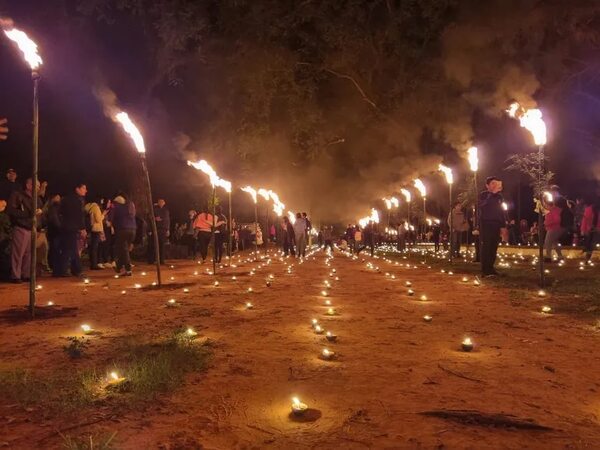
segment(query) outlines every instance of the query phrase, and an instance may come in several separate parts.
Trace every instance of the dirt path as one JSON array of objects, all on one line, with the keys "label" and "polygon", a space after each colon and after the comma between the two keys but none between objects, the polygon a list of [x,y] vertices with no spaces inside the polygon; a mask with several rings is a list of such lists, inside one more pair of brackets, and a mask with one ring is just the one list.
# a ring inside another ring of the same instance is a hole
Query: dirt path
[{"label": "dirt path", "polygon": [[[366,263],[337,254],[328,267],[322,251],[303,264],[295,263],[291,275],[279,260],[248,275],[255,263],[244,263],[218,276],[220,287],[212,286],[213,278],[202,273],[205,267],[179,261],[166,273],[170,283],[191,283],[187,294],[180,288],[172,292],[132,289],[134,283],[148,284],[151,275],[116,280],[106,271],[94,275],[89,286],[74,281],[42,280],[41,299],[79,308],[69,317],[1,327],[1,363],[40,370],[70,363],[61,349],[65,336],[73,335],[81,323],[87,322],[104,332],[90,350],[91,358],[107,353],[111,336],[160,333],[180,325],[189,325],[216,342],[215,356],[207,373],[192,376],[183,388],[153,408],[77,430],[83,432],[117,431],[119,448],[208,448],[212,449],[281,448],[357,449],[368,448],[596,448],[600,440],[600,356],[597,332],[569,317],[539,314],[543,300],[533,297],[527,306],[511,306],[507,291],[462,282],[459,275],[442,274],[422,266],[411,268],[373,259],[380,272],[367,268]],[[442,409],[500,413],[534,421],[553,430],[540,431],[469,424],[418,414],[425,411]],[[56,437],[40,442],[60,421],[42,426],[33,422],[3,423],[0,416],[0,442],[27,436],[14,444],[14,448],[50,447],[61,444]],[[298,422],[289,419],[291,399],[295,394],[317,411],[317,421]],[[26,287],[0,286],[0,311],[26,302]],[[312,317],[340,336],[333,345],[311,330]],[[329,318],[321,294],[326,279],[330,281],[329,298],[339,314]],[[471,354],[459,351],[463,337],[471,336],[476,348]],[[325,346],[338,354],[333,362],[318,357]],[[182,306],[166,310],[164,302],[174,296]],[[416,295],[409,297],[404,282],[410,280]],[[276,276],[270,288],[263,282],[269,272]],[[424,313],[434,316],[430,324],[422,320]],[[254,304],[252,311],[244,308],[246,300]],[[238,280],[230,280],[234,269]],[[429,300],[419,301],[423,293]]]}]

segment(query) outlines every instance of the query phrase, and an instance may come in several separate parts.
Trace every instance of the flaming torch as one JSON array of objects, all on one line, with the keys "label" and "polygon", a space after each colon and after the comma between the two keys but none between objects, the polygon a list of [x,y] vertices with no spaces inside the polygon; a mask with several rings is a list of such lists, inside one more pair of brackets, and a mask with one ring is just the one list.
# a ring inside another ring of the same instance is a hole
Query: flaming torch
[{"label": "flaming torch", "polygon": [[[538,179],[537,194],[541,201],[543,185],[544,161],[545,157],[544,152],[544,147],[547,142],[547,131],[542,112],[538,109],[525,109],[518,102],[512,103],[507,111],[510,117],[518,119],[521,126],[529,131],[533,138],[534,142],[538,147]],[[545,281],[542,233],[542,213],[541,208],[538,214],[538,240],[540,268],[540,286],[544,289]]]},{"label": "flaming torch", "polygon": [[452,171],[449,167],[439,164],[438,169],[439,171],[443,172],[449,187],[449,199],[450,221],[450,262],[452,265],[453,259],[453,254],[455,250],[458,253],[461,249],[454,249],[455,245],[453,231],[454,233],[453,225],[452,202],[452,195],[453,175]]},{"label": "flaming torch", "polygon": [[[220,187],[224,189],[229,193],[230,215],[230,224],[231,222],[231,182],[221,179],[210,165],[204,160],[200,160],[196,162],[187,161],[187,164],[204,173],[209,176],[209,178],[212,188],[212,207],[213,225],[211,228],[211,238],[213,241],[213,275],[216,275],[216,241],[215,237],[216,217],[216,187]],[[229,240],[230,244],[230,252],[231,250],[231,236]],[[231,265],[231,260],[229,262]]]},{"label": "flaming torch", "polygon": [[126,112],[122,111],[115,115],[114,119],[120,123],[125,131],[131,138],[140,156],[143,170],[146,180],[148,200],[149,204],[154,245],[154,249],[156,269],[158,286],[161,286],[160,255],[159,252],[159,245],[155,215],[153,209],[153,203],[149,173],[147,167],[145,153],[146,151],[143,137],[138,129],[131,120]]},{"label": "flaming torch", "polygon": [[425,235],[424,237],[426,230],[425,224],[426,212],[426,200],[427,194],[426,187],[422,181],[422,180],[418,179],[418,178],[414,180],[414,185],[415,187],[419,192],[422,198],[423,202],[423,241],[425,241]]},{"label": "flaming torch", "polygon": [[257,191],[253,188],[251,186],[248,186],[241,188],[241,190],[248,193],[252,198],[254,203],[255,217],[255,258],[258,258],[258,224],[257,201]]},{"label": "flaming torch", "polygon": [[39,126],[39,82],[41,77],[38,70],[39,66],[43,63],[41,56],[38,53],[37,44],[28,37],[26,33],[17,29],[12,27],[12,23],[5,23],[7,24],[0,23],[0,25],[6,25],[8,29],[4,29],[4,34],[12,41],[16,44],[23,54],[24,59],[29,65],[31,69],[33,85],[33,109],[32,158],[33,162],[32,179],[32,224],[30,248],[30,272],[29,295],[29,307],[31,318],[35,317],[36,289],[36,270],[37,262],[36,251],[37,229],[38,191],[38,160]]},{"label": "flaming torch", "polygon": [[[265,236],[263,236],[264,246],[264,250],[266,256],[268,248],[269,228],[269,208],[267,205],[266,212],[266,217]],[[263,188],[258,189],[258,195],[260,195],[264,200],[268,202],[270,199],[270,191]]]},{"label": "flaming torch", "polygon": [[272,191],[269,191],[270,198],[273,200],[273,210],[279,218],[280,217],[282,216],[285,208],[285,204],[283,204],[280,200],[279,195]]},{"label": "flaming torch", "polygon": [[478,224],[478,215],[477,211],[478,203],[478,188],[477,175],[479,163],[478,156],[478,148],[472,145],[467,151],[467,155],[470,168],[473,174],[474,201],[473,210],[473,230],[475,250],[475,262],[479,262],[479,252],[480,248]]}]

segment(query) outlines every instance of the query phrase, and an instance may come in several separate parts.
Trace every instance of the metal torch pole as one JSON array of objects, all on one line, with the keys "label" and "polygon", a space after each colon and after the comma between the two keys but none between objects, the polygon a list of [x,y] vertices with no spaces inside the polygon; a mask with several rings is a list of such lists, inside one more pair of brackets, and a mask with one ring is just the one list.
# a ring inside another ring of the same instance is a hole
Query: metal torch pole
[{"label": "metal torch pole", "polygon": [[543,224],[542,211],[543,206],[542,183],[542,173],[544,169],[544,146],[540,145],[538,148],[538,156],[539,160],[538,171],[538,191],[540,206],[539,204],[538,219],[538,238],[539,256],[540,278],[540,287],[544,288],[545,284],[544,261],[543,255],[542,228]]},{"label": "metal torch pole", "polygon": [[228,242],[228,250],[229,266],[231,266],[232,262],[232,236],[233,232],[232,211],[232,194],[230,190],[228,194],[229,206],[229,224],[228,231],[229,235]]},{"label": "metal torch pole", "polygon": [[474,247],[475,249],[474,262],[480,262],[480,243],[479,216],[478,218],[479,210],[478,205],[479,197],[478,190],[477,173],[475,170],[474,175],[474,189],[475,193],[473,226],[474,230],[477,230],[478,235],[474,235]]},{"label": "metal torch pole", "polygon": [[264,247],[265,245],[264,252],[266,256],[268,251],[269,231],[269,207],[267,204],[266,213],[266,224],[265,233],[263,233],[263,237]]},{"label": "metal torch pole", "polygon": [[212,221],[211,234],[211,238],[213,242],[213,275],[216,275],[216,238],[215,234],[216,222],[216,186],[213,185],[212,196]]},{"label": "metal torch pole", "polygon": [[405,231],[407,231],[408,241],[408,246],[411,247],[411,239],[410,220],[410,201],[407,201],[407,226],[408,230]]},{"label": "metal torch pole", "polygon": [[143,171],[146,180],[147,194],[150,211],[151,224],[153,237],[155,262],[157,279],[158,287],[162,286],[161,272],[160,265],[160,257],[159,242],[155,215],[154,210],[151,187],[149,173],[147,166],[146,161],[145,153],[140,153]]},{"label": "metal torch pole", "polygon": [[257,206],[257,202],[255,202],[255,260],[258,260],[258,219]]},{"label": "metal torch pole", "polygon": [[453,224],[453,216],[452,195],[452,184],[449,184],[449,198],[450,220],[450,246],[449,244],[450,252],[450,264],[454,263],[453,262],[453,253],[454,249],[453,248],[454,240],[453,231],[454,233]]},{"label": "metal torch pole", "polygon": [[29,295],[29,312],[32,319],[35,317],[36,291],[36,279],[37,257],[36,245],[37,237],[37,220],[38,198],[38,154],[39,132],[39,92],[38,94],[40,76],[37,71],[32,72],[33,88],[33,125],[32,156],[33,162],[32,185],[32,223],[30,249],[30,272]]}]

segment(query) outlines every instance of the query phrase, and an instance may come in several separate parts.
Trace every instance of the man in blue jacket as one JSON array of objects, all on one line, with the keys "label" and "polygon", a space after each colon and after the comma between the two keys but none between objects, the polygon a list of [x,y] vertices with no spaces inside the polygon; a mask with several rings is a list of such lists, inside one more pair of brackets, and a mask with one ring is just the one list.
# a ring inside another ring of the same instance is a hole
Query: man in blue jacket
[{"label": "man in blue jacket", "polygon": [[82,267],[79,249],[79,243],[81,239],[85,240],[87,233],[85,225],[85,213],[84,209],[85,199],[87,192],[87,185],[80,183],[75,186],[74,192],[62,198],[60,205],[60,244],[61,254],[59,270],[54,272],[52,276],[66,276],[70,265],[70,270],[72,275],[78,277],[82,276]]},{"label": "man in blue jacket", "polygon": [[498,275],[494,267],[500,238],[501,228],[506,227],[506,220],[504,212],[502,208],[503,196],[499,193],[503,190],[502,181],[495,177],[488,177],[486,180],[486,190],[480,193],[478,209],[480,217],[480,234],[481,246],[480,255],[482,271],[482,276],[494,276]]}]

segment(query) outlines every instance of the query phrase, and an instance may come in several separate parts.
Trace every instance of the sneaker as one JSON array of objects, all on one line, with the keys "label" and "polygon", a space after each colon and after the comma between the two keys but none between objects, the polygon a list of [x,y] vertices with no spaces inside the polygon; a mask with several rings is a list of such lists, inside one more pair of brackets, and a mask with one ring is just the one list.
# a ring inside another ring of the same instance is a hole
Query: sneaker
[{"label": "sneaker", "polygon": [[104,263],[99,263],[97,266],[98,269],[103,269],[105,268]]}]

